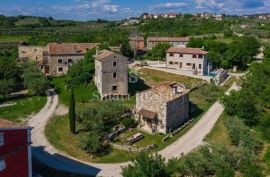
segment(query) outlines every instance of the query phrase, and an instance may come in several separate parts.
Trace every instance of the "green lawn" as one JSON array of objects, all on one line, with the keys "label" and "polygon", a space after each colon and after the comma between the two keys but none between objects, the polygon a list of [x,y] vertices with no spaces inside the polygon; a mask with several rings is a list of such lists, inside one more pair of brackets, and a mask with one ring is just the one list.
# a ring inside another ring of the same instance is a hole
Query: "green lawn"
[{"label": "green lawn", "polygon": [[[82,132],[75,135],[71,134],[69,130],[69,126],[68,115],[60,117],[56,117],[50,121],[46,129],[46,135],[51,143],[58,149],[67,153],[72,156],[86,161],[102,163],[109,163],[124,162],[130,160],[135,157],[138,153],[128,153],[124,151],[114,149],[111,153],[105,156],[97,158],[93,158],[84,151],[80,149],[80,141],[82,137]],[[135,143],[134,146],[141,147],[145,147],[151,144],[156,144],[158,147],[153,151],[158,151],[173,143],[174,142],[183,135],[196,124],[203,115],[209,108],[224,92],[225,88],[229,87],[233,83],[229,81],[225,87],[214,87],[210,85],[207,85],[195,90],[190,93],[190,101],[197,107],[196,111],[190,114],[190,118],[194,118],[194,121],[179,132],[178,134],[171,138],[165,143],[161,140],[166,136],[158,134],[154,135],[144,133],[144,139]],[[180,82],[190,84],[200,82],[200,80],[182,76],[167,73],[159,71],[153,72],[147,69],[142,69],[139,74],[142,74],[146,84],[147,83],[158,84],[163,82],[176,80]],[[64,89],[64,78],[55,78],[54,82],[59,93],[61,102],[68,104],[68,93],[66,89]],[[82,97],[77,97],[77,101],[81,101],[77,104],[77,110],[79,110],[87,107],[98,106],[102,106],[102,102],[98,101],[81,102]],[[148,89],[147,85],[142,86],[143,82],[139,81],[137,85],[133,85],[130,87],[130,91],[136,93],[133,91]],[[124,143],[125,139],[140,131],[135,129],[133,131],[129,131],[123,134],[118,143]],[[133,93],[132,96],[129,100],[122,101],[123,104],[130,107],[134,106],[135,102],[135,97]],[[77,95],[83,95],[84,90],[78,90]],[[91,94],[92,90],[87,90],[86,97]]]},{"label": "green lawn", "polygon": [[0,35],[0,42],[19,42],[23,41],[27,42],[30,38],[30,36],[18,35]]},{"label": "green lawn", "polygon": [[227,129],[224,124],[227,117],[228,116],[224,113],[219,119],[212,130],[211,131],[207,136],[205,139],[205,141],[206,141],[213,144],[217,144],[222,143],[227,145],[231,145],[231,143],[230,139],[228,135]]},{"label": "green lawn", "polygon": [[16,104],[11,106],[5,107],[0,108],[0,117],[11,121],[21,122],[22,120],[31,114],[38,112],[41,108],[43,108],[47,101],[46,96],[30,96],[28,97],[13,99],[5,102],[7,103],[11,102],[12,103],[16,103]]},{"label": "green lawn", "polygon": [[[89,83],[91,84],[85,85],[80,85],[75,88],[75,96],[76,102],[81,103],[89,102],[90,100],[99,98],[99,94],[93,82]],[[70,91],[66,88],[65,83],[65,77],[55,77],[52,81],[55,87],[56,92],[58,93],[59,97],[61,103],[67,106],[69,105],[69,101]]]},{"label": "green lawn", "polygon": [[192,84],[201,82],[203,80],[185,76],[183,76],[166,72],[150,69],[146,68],[142,68],[139,72],[139,77],[143,79],[144,80],[146,84],[151,86],[153,85],[162,84],[166,82],[175,81],[182,83],[187,85],[187,87],[191,88]]},{"label": "green lawn", "polygon": [[233,42],[234,40],[231,38],[219,38],[214,41],[219,42],[221,42],[227,44],[229,44]]},{"label": "green lawn", "polygon": [[136,156],[136,153],[127,153],[127,152],[114,149],[113,150],[110,154],[99,158],[93,158],[88,154],[79,148],[80,141],[82,137],[80,133],[75,135],[71,133],[69,129],[69,125],[68,116],[60,116],[62,117],[57,117],[53,118],[47,126],[45,132],[48,139],[50,143],[51,143],[58,149],[65,152],[74,157],[87,161],[101,163],[112,163],[123,162],[127,161]]}]

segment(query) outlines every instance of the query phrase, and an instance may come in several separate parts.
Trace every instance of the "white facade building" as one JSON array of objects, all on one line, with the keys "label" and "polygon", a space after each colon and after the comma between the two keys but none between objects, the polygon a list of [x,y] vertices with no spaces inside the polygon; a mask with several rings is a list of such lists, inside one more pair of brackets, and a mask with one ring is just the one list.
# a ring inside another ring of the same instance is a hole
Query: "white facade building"
[{"label": "white facade building", "polygon": [[180,69],[181,70],[189,71],[193,72],[193,74],[203,75],[207,75],[211,69],[210,63],[208,62],[207,53],[209,53],[199,48],[176,47],[170,47],[166,52],[166,64],[168,68]]}]

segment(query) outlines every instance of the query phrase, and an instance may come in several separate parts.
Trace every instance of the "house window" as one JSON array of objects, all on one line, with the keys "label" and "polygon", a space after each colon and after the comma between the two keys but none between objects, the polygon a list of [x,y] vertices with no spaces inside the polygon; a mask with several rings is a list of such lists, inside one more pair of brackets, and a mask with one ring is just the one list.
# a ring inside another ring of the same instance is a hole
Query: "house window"
[{"label": "house window", "polygon": [[169,56],[172,57],[175,55],[172,53],[170,53]]},{"label": "house window", "polygon": [[173,63],[176,65],[178,65],[178,62]]},{"label": "house window", "polygon": [[0,159],[0,171],[1,171],[5,170],[6,166],[5,160],[4,159]]},{"label": "house window", "polygon": [[113,86],[112,89],[113,91],[117,91],[117,86]]},{"label": "house window", "polygon": [[68,63],[73,63],[73,60],[72,59],[68,59]]},{"label": "house window", "polygon": [[117,62],[115,60],[113,63],[113,66],[117,66]]},{"label": "house window", "polygon": [[116,78],[117,77],[117,73],[115,73],[117,72],[113,73],[113,78]]},{"label": "house window", "polygon": [[2,131],[0,134],[0,146],[3,146],[4,144],[4,133]]},{"label": "house window", "polygon": [[61,67],[59,67],[58,70],[58,72],[63,72],[63,68]]},{"label": "house window", "polygon": [[180,62],[180,66],[178,67],[182,68],[182,62]]},{"label": "house window", "polygon": [[196,55],[192,55],[192,58],[197,58],[197,56]]},{"label": "house window", "polygon": [[199,69],[203,68],[202,67],[202,66],[203,65],[199,64]]},{"label": "house window", "polygon": [[179,57],[183,57],[183,54],[179,54]]},{"label": "house window", "polygon": [[58,59],[58,63],[60,64],[64,62],[63,61],[62,59]]},{"label": "house window", "polygon": [[171,65],[174,63],[171,61],[168,63]]},{"label": "house window", "polygon": [[199,56],[198,54],[198,58],[202,59],[203,57],[204,56],[200,54]]},{"label": "house window", "polygon": [[191,66],[191,63],[186,63],[186,66]]},{"label": "house window", "polygon": [[192,68],[193,69],[195,69],[196,66],[194,62]]}]

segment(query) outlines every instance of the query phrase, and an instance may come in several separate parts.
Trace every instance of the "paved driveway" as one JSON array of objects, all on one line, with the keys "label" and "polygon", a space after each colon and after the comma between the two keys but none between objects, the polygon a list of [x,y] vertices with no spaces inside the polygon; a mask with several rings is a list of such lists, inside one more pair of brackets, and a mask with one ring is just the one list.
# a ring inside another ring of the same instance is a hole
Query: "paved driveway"
[{"label": "paved driveway", "polygon": [[[92,163],[81,161],[55,149],[47,140],[44,131],[46,125],[49,120],[53,115],[56,108],[58,104],[58,94],[53,96],[49,96],[46,104],[44,108],[38,113],[29,120],[29,126],[34,127],[32,131],[32,140],[33,144],[32,146],[33,156],[38,160],[51,167],[55,168],[59,170],[70,172],[90,175],[94,176],[115,177],[121,176],[120,173],[122,166],[125,166],[129,163],[113,164],[100,164]],[[208,133],[209,133],[224,110],[223,106],[220,103],[216,102],[211,107],[195,125],[184,135],[175,142],[158,153],[164,156],[167,160],[173,157],[181,157],[182,153],[186,154],[187,153],[193,150],[200,145],[203,144],[203,140]],[[238,89],[235,83],[229,90]],[[230,94],[227,90],[226,94]]]}]

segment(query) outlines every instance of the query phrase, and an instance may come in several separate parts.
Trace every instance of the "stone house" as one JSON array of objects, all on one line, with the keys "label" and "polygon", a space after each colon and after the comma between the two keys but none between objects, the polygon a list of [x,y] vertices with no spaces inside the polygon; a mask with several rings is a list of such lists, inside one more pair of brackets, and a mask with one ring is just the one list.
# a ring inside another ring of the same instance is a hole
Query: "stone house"
[{"label": "stone house", "polygon": [[144,131],[151,133],[168,133],[174,129],[179,127],[188,120],[189,110],[189,94],[190,90],[185,88],[185,86],[176,82],[168,83],[158,86],[154,87],[150,89],[136,94],[136,105],[135,110],[136,116],[139,121],[139,127]]},{"label": "stone house", "polygon": [[58,76],[66,74],[71,65],[76,62],[83,59],[86,52],[91,49],[95,48],[99,45],[98,44],[92,43],[50,43],[46,46],[48,46],[48,58],[50,70],[50,74],[56,76]]},{"label": "stone house", "polygon": [[181,70],[190,71],[194,74],[202,75],[206,75],[210,72],[211,68],[211,66],[208,60],[207,55],[209,53],[199,48],[176,47],[170,47],[166,52],[166,64],[168,68],[172,68]]},{"label": "stone house", "polygon": [[20,46],[18,47],[19,55],[19,60],[22,61],[30,60],[34,60],[38,62],[39,66],[43,73],[49,75],[58,76],[66,74],[70,66],[80,60],[84,58],[85,53],[89,50],[97,47],[99,43],[50,43],[46,45],[48,46]]},{"label": "stone house", "polygon": [[25,61],[30,60],[38,62],[39,66],[43,73],[48,74],[49,67],[48,65],[48,61],[46,60],[44,60],[46,53],[47,49],[48,51],[47,46],[31,46],[19,45],[18,48],[18,60],[22,62]]},{"label": "stone house", "polygon": [[114,53],[108,50],[104,50],[100,51],[97,51],[97,53],[95,57],[95,78],[94,76],[95,83],[100,94],[102,99],[110,99],[116,97],[127,97],[128,95],[128,58],[125,57],[119,54]]},{"label": "stone house", "polygon": [[159,43],[168,43],[173,46],[176,47],[182,46],[186,46],[188,44],[189,40],[189,38],[187,37],[148,37],[147,40],[147,47],[148,49],[152,49],[153,47]]}]

